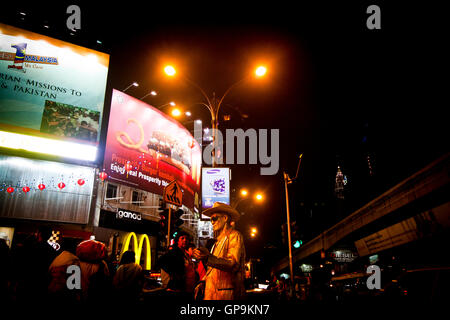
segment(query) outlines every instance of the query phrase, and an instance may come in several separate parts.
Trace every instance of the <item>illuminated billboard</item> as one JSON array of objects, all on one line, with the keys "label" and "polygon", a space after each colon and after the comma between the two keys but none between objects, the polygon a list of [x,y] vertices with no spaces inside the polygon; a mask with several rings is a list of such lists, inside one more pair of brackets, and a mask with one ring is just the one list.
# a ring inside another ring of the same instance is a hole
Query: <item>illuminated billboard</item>
[{"label": "illuminated billboard", "polygon": [[201,161],[201,150],[199,145],[187,129],[170,117],[149,105],[117,90],[113,90],[104,161],[104,168],[109,180],[154,193],[162,195],[165,186],[173,180],[177,181],[183,192],[183,204],[189,208],[200,207],[196,202],[200,187]]},{"label": "illuminated billboard", "polygon": [[215,202],[222,202],[230,205],[230,168],[202,168],[202,209],[211,208]]},{"label": "illuminated billboard", "polygon": [[[8,147],[20,140],[25,146],[35,144],[27,138],[31,136],[39,140],[39,144],[50,145],[49,154],[56,154],[51,151],[57,151],[58,147],[52,145],[56,141],[70,142],[80,146],[92,146],[86,160],[95,161],[96,151],[99,141],[109,61],[109,55],[14,27],[0,24],[0,147]],[[15,137],[5,136],[6,132],[11,133]]]}]

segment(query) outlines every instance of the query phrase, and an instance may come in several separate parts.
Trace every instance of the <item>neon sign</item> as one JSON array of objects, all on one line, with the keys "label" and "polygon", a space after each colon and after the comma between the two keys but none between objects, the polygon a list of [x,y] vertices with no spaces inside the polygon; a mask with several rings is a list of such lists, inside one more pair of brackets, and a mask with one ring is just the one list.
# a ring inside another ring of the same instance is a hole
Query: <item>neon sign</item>
[{"label": "neon sign", "polygon": [[140,261],[144,242],[145,239],[146,248],[145,261],[145,265],[144,269],[147,270],[151,270],[151,249],[150,242],[148,236],[144,234],[140,236],[139,243],[137,236],[134,232],[130,232],[126,237],[123,244],[122,254],[129,249],[130,242],[133,237],[133,248],[135,252],[135,263],[140,265]]},{"label": "neon sign", "polygon": [[116,214],[116,218],[120,219],[125,218],[131,219],[134,220],[142,220],[142,216],[140,213],[136,212],[132,212],[123,210],[119,210]]},{"label": "neon sign", "polygon": [[97,154],[97,147],[90,145],[85,145],[77,143],[51,139],[8,132],[0,131],[0,147],[15,149],[22,149],[28,151],[76,159],[91,161],[95,161]]}]

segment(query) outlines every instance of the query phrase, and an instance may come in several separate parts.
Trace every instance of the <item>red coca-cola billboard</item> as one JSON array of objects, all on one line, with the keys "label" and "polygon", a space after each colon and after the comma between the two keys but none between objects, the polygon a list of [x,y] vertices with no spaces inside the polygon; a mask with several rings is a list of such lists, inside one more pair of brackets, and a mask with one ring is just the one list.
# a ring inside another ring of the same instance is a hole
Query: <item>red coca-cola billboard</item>
[{"label": "red coca-cola billboard", "polygon": [[198,199],[198,195],[200,187],[201,163],[201,148],[190,132],[175,120],[153,107],[118,90],[113,90],[104,161],[104,168],[108,176],[108,180],[158,194],[163,194],[164,187],[171,181],[176,180],[182,188],[183,194],[183,204],[190,208],[194,208],[194,200]]}]

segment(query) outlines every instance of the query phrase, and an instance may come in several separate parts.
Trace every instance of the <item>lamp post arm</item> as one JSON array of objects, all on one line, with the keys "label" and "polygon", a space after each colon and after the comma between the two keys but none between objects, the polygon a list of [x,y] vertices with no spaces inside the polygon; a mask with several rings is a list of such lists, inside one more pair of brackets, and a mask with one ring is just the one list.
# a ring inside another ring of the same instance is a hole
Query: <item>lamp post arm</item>
[{"label": "lamp post arm", "polygon": [[164,107],[165,107],[171,103],[167,103],[165,104],[164,104],[158,107],[156,107],[156,109],[160,110]]},{"label": "lamp post arm", "polygon": [[249,199],[247,198],[243,198],[239,199],[236,203],[235,201],[234,205],[232,206],[235,210],[239,204],[243,201]]},{"label": "lamp post arm", "polygon": [[244,115],[239,108],[232,105],[228,103],[225,103],[223,106],[227,108],[232,109],[236,112],[242,117],[240,118],[244,118]]},{"label": "lamp post arm", "polygon": [[209,110],[212,115],[213,111],[211,108],[211,106],[205,103],[201,102],[193,104],[195,105],[199,104],[205,106]]},{"label": "lamp post arm", "polygon": [[287,182],[289,184],[295,181],[298,177],[300,166],[303,154],[300,154],[299,159],[296,175],[294,178],[290,178],[288,174],[286,172]]},{"label": "lamp post arm", "polygon": [[147,96],[151,94],[151,92],[147,94],[141,98],[139,99],[142,100],[147,97]]},{"label": "lamp post arm", "polygon": [[217,106],[216,112],[215,116],[218,117],[218,113],[221,105],[223,101],[228,94],[232,89],[240,84],[245,81],[248,77],[246,77],[236,82],[229,87],[224,94],[220,100]]},{"label": "lamp post arm", "polygon": [[133,84],[130,84],[129,86],[125,88],[122,92],[124,92],[128,90],[129,88],[133,86]]},{"label": "lamp post arm", "polygon": [[294,180],[298,178],[299,171],[302,158],[303,154],[300,154],[299,159],[299,161],[296,174],[295,178],[291,180]]},{"label": "lamp post arm", "polygon": [[210,100],[208,96],[202,88],[197,84],[193,81],[186,77],[183,77],[184,80],[199,90],[210,106],[212,105]]}]

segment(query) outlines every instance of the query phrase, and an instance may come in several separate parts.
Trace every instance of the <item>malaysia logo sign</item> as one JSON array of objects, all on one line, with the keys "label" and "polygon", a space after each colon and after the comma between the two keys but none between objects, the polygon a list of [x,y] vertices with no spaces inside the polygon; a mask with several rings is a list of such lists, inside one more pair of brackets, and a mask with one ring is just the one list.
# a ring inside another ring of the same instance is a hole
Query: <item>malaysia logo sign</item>
[{"label": "malaysia logo sign", "polygon": [[13,61],[14,64],[8,65],[8,69],[15,69],[19,71],[26,72],[24,68],[24,62],[28,63],[41,64],[58,65],[58,59],[55,57],[42,56],[34,55],[27,55],[26,52],[27,47],[27,43],[18,43],[20,44],[11,45],[12,48],[16,49],[16,53],[10,52],[0,52],[0,60]]}]

